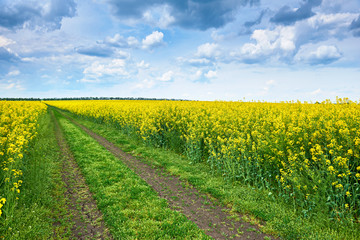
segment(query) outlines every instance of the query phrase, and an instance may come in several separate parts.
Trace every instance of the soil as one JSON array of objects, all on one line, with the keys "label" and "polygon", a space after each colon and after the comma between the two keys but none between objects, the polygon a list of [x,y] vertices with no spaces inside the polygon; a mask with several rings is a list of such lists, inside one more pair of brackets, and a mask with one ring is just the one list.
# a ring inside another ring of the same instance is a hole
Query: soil
[{"label": "soil", "polygon": [[66,188],[65,197],[68,201],[68,211],[72,219],[72,234],[71,239],[112,239],[111,235],[105,225],[103,219],[102,214],[98,209],[95,201],[75,160],[66,142],[58,122],[54,116],[52,111],[52,118],[55,124],[55,135],[60,149],[62,165],[63,165],[62,174],[62,179]]},{"label": "soil", "polygon": [[182,213],[189,219],[195,223],[198,227],[204,230],[206,234],[216,239],[275,239],[275,237],[262,233],[257,224],[252,224],[243,220],[244,215],[238,214],[230,213],[230,208],[224,207],[214,198],[207,194],[202,193],[190,184],[181,180],[176,176],[170,175],[164,169],[151,166],[144,162],[139,158],[133,156],[123,151],[103,137],[98,135],[68,116],[62,113],[62,114],[96,140],[143,179],[158,193],[161,198],[165,198],[172,208]]}]

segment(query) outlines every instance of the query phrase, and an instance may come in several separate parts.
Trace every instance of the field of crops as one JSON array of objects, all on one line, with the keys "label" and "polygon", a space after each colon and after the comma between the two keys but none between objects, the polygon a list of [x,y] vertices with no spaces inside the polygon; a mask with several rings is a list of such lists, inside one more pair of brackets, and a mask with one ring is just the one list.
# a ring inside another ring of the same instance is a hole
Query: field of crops
[{"label": "field of crops", "polygon": [[1,166],[0,171],[0,212],[1,220],[6,219],[7,215],[11,215],[18,199],[21,197],[21,185],[23,184],[22,177],[23,161],[28,146],[37,134],[37,121],[39,116],[46,111],[47,107],[45,104],[38,102],[27,102],[23,101],[15,102],[0,101],[0,162]]},{"label": "field of crops", "polygon": [[296,203],[305,215],[310,215],[315,206],[327,209],[330,218],[340,219],[344,216],[358,216],[360,204],[360,104],[350,102],[338,98],[337,105],[326,101],[321,104],[312,104],[295,102],[287,103],[221,102],[127,101],[50,101],[49,104],[102,123],[110,123],[129,134],[136,135],[144,141],[153,145],[165,147],[186,155],[193,162],[206,161],[216,173],[217,172],[230,181],[241,181],[257,187],[269,190],[269,194],[276,194]]},{"label": "field of crops", "polygon": [[[152,206],[159,201],[157,194],[135,174],[99,145],[97,147],[89,135],[75,126],[77,121],[96,131],[114,143],[133,141],[128,147],[132,151],[147,151],[148,161],[160,161],[165,165],[176,164],[185,168],[174,172],[183,171],[179,176],[193,175],[186,180],[203,190],[201,179],[215,177],[209,190],[205,187],[205,192],[234,205],[235,212],[245,207],[245,213],[249,212],[270,223],[270,232],[292,239],[300,238],[305,231],[309,239],[315,237],[321,239],[330,234],[336,239],[358,239],[359,233],[357,229],[360,213],[360,104],[346,99],[337,99],[337,103],[325,102],[317,104],[294,102],[273,103],[259,102],[148,101],[120,100],[82,100],[37,102],[23,101],[0,101],[0,238],[19,239],[19,236],[36,236],[46,227],[42,233],[45,238],[50,237],[56,231],[64,232],[64,237],[75,236],[71,232],[72,225],[54,225],[54,221],[67,222],[64,217],[75,215],[66,206],[65,188],[62,160],[64,152],[58,152],[59,132],[64,130],[65,136],[62,141],[68,143],[86,177],[93,180],[93,190],[105,213],[110,215],[105,220],[115,238],[121,236],[170,236],[185,226],[184,235],[173,235],[179,238],[200,234],[201,230],[165,205],[156,210]],[[164,231],[161,226],[181,218],[183,222],[172,230]],[[249,196],[257,196],[261,201],[252,200],[246,205],[247,198],[239,198],[238,193],[245,194],[244,189],[249,189]],[[277,203],[284,200],[286,211],[276,216],[274,212],[279,210]],[[143,193],[146,187],[150,194],[139,199],[130,194]],[[125,182],[134,182],[127,191],[119,191]],[[152,155],[155,148],[173,155]],[[97,183],[101,180],[105,185],[114,184],[106,191]],[[116,202],[116,208],[103,207],[110,202]],[[206,173],[193,171],[197,167],[205,170],[208,177],[202,177]],[[137,226],[132,223],[134,215],[139,217]],[[325,225],[328,229],[321,233],[315,232]],[[129,207],[121,207],[130,203],[135,207],[130,211]],[[266,211],[267,204],[272,204],[274,209]],[[130,218],[121,218],[123,222],[118,222],[118,216],[126,216]],[[61,199],[55,208],[54,199]],[[158,213],[162,220],[152,217]],[[58,120],[60,124],[56,129],[54,125]],[[191,180],[198,178],[199,185]],[[88,139],[88,145],[84,145],[84,139]],[[96,167],[87,168],[90,163]],[[49,210],[54,208],[59,209],[53,212]],[[119,172],[122,167],[125,174]],[[123,176],[132,176],[128,180]],[[103,179],[104,175],[112,177]],[[237,187],[243,189],[236,192]],[[321,225],[316,219],[321,219]],[[111,160],[111,164],[104,163]]]}]

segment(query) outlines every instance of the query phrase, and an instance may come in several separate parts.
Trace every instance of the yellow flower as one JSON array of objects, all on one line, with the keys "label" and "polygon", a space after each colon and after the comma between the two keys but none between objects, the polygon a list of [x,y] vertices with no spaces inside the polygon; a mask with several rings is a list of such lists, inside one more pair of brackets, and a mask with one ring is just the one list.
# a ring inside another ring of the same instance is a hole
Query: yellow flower
[{"label": "yellow flower", "polygon": [[338,184],[335,186],[337,189],[341,188],[342,190],[343,186],[342,184]]},{"label": "yellow flower", "polygon": [[329,166],[328,169],[328,170],[330,173],[334,173],[335,171],[334,167],[333,166]]}]

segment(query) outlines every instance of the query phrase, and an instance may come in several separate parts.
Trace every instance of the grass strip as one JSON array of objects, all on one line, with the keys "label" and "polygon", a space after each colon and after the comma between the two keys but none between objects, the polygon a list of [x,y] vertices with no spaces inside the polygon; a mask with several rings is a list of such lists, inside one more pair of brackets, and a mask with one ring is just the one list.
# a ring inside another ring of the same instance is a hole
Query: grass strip
[{"label": "grass strip", "polygon": [[71,217],[68,212],[66,205],[67,199],[63,198],[66,190],[61,178],[61,162],[59,162],[59,150],[54,133],[54,126],[48,113],[40,117],[39,124],[38,135],[24,156],[23,173],[23,183],[21,187],[21,192],[11,220],[0,227],[0,239],[63,239],[67,239],[71,234]]},{"label": "grass strip", "polygon": [[114,238],[119,239],[210,239],[205,233],[183,215],[169,208],[166,200],[159,198],[156,192],[144,181],[125,165],[79,128],[57,113],[55,113],[58,120],[65,133],[65,137],[72,152],[83,174],[90,189],[94,194],[98,206],[104,215],[104,218]]},{"label": "grass strip", "polygon": [[271,192],[257,189],[245,184],[239,183],[235,184],[224,180],[220,175],[211,172],[210,167],[204,163],[190,164],[188,159],[180,155],[168,150],[147,145],[140,139],[125,134],[115,127],[109,124],[99,124],[68,112],[65,113],[70,116],[88,128],[112,142],[125,151],[133,155],[140,156],[146,162],[158,167],[163,167],[170,173],[178,176],[182,179],[190,183],[204,193],[208,193],[219,200],[224,204],[232,207],[233,211],[239,212],[243,214],[249,214],[248,221],[253,222],[259,222],[259,219],[267,222],[263,229],[266,233],[277,234],[286,239],[360,239],[360,233],[359,222],[329,220],[326,213],[318,212],[310,217],[298,212],[293,206]]}]

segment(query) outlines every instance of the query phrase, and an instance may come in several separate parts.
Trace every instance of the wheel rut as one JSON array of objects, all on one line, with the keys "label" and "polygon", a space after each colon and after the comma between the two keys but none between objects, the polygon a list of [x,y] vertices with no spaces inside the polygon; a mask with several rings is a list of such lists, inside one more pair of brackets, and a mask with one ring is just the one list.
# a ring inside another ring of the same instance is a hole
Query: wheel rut
[{"label": "wheel rut", "polygon": [[51,116],[55,124],[55,135],[60,149],[62,165],[63,169],[61,175],[66,188],[65,197],[68,201],[67,205],[69,213],[72,217],[72,228],[71,226],[72,234],[71,239],[113,239],[109,231],[106,227],[103,220],[102,214],[98,209],[95,201],[75,160],[67,144],[60,127],[59,124],[52,110]]},{"label": "wheel rut", "polygon": [[200,228],[204,230],[206,234],[216,239],[275,239],[275,237],[262,233],[257,225],[242,220],[243,215],[237,214],[230,214],[230,208],[222,207],[220,203],[209,195],[200,192],[190,184],[181,180],[176,176],[170,175],[163,169],[159,168],[155,168],[142,161],[138,158],[131,155],[125,152],[115,145],[103,137],[93,132],[64,113],[59,111],[64,116],[92,137],[137,174],[144,180],[158,193],[160,197],[166,199],[172,208],[184,214],[188,219],[192,221]]}]

